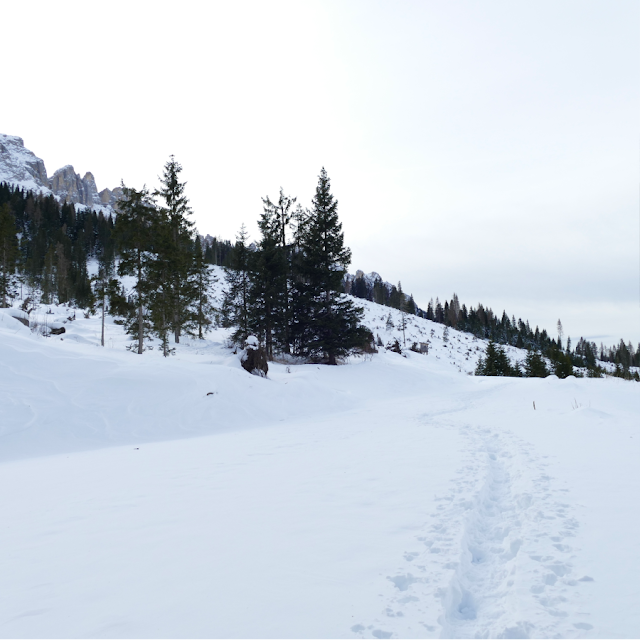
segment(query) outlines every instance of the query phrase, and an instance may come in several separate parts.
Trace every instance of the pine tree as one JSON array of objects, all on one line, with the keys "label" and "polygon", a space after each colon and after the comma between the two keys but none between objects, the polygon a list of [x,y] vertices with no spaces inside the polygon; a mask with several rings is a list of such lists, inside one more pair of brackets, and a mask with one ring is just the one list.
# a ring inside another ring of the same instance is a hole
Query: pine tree
[{"label": "pine tree", "polygon": [[171,229],[164,211],[158,211],[156,219],[151,231],[153,251],[149,257],[145,273],[147,281],[148,297],[148,314],[153,333],[160,339],[163,356],[167,357],[175,353],[175,349],[170,347],[169,338],[173,328],[172,321],[176,314],[177,299],[174,295],[172,266],[172,258],[175,254]]},{"label": "pine tree", "polygon": [[8,203],[5,203],[0,206],[0,296],[2,303],[2,307],[8,307],[8,300],[13,294],[14,276],[18,255],[17,230],[14,216]]},{"label": "pine tree", "polygon": [[460,305],[458,297],[456,293],[454,293],[450,304],[447,312],[448,316],[448,322],[453,328],[457,327],[460,310]]},{"label": "pine tree", "polygon": [[172,155],[164,167],[163,174],[160,178],[162,187],[154,193],[165,201],[161,211],[161,225],[156,231],[158,238],[158,258],[161,263],[157,272],[166,274],[168,281],[163,287],[162,310],[160,316],[167,316],[164,322],[173,331],[175,343],[179,343],[180,337],[188,321],[188,310],[196,296],[194,289],[189,284],[189,276],[194,257],[193,244],[193,222],[187,218],[192,213],[185,191],[186,183],[180,181],[179,175],[183,169]]},{"label": "pine tree", "polygon": [[54,267],[54,247],[50,245],[44,257],[44,266],[40,280],[40,284],[42,292],[41,302],[45,304],[49,304],[53,301],[54,281],[55,272]]},{"label": "pine tree", "polygon": [[250,334],[250,301],[252,284],[250,274],[250,251],[247,244],[248,236],[243,223],[237,236],[236,243],[230,257],[230,264],[225,270],[226,288],[224,294],[222,306],[222,314],[223,326],[235,328],[230,338],[237,344],[243,344]]},{"label": "pine tree", "polygon": [[364,331],[359,323],[364,311],[354,307],[352,302],[341,293],[343,278],[351,258],[351,252],[344,244],[344,236],[337,212],[338,202],[330,192],[330,181],[324,167],[320,173],[311,210],[298,229],[301,254],[299,269],[300,280],[297,284],[298,295],[304,300],[309,311],[308,317],[297,319],[307,324],[309,340],[303,347],[306,354],[316,358],[320,357],[328,364],[337,365],[337,358],[345,355],[365,341]]},{"label": "pine tree", "polygon": [[264,211],[259,225],[263,234],[263,238],[269,238],[267,242],[269,249],[273,254],[270,262],[274,269],[272,286],[280,291],[275,292],[277,302],[274,312],[276,318],[275,337],[279,347],[286,353],[290,353],[290,333],[293,278],[291,259],[291,249],[288,245],[287,238],[287,229],[298,220],[300,207],[296,211],[292,210],[297,199],[285,195],[281,187],[277,204],[272,203],[267,195],[263,200]]},{"label": "pine tree", "polygon": [[524,367],[524,372],[526,377],[538,377],[543,378],[549,376],[549,371],[544,360],[539,352],[533,351],[529,351],[526,356]]},{"label": "pine tree", "polygon": [[558,349],[562,349],[563,328],[563,326],[560,319],[558,319],[557,323],[558,343]]},{"label": "pine tree", "polygon": [[[98,274],[94,276],[91,280],[93,287],[93,299],[94,303],[97,303],[101,313],[101,346],[105,347],[105,319],[107,311],[107,302],[108,294],[107,290],[109,283],[109,273],[104,265],[99,265]],[[92,312],[95,310],[94,307],[90,307]]]},{"label": "pine tree", "polygon": [[401,323],[400,328],[402,329],[403,337],[403,347],[407,348],[406,347],[406,329],[408,325],[407,315],[408,311],[408,300],[404,293],[403,293],[401,284],[399,281],[398,285],[398,289],[400,293],[401,298],[400,299]]},{"label": "pine tree", "polygon": [[545,354],[551,361],[554,374],[561,378],[565,378],[574,374],[572,361],[570,356],[564,352],[552,341],[552,344]]},{"label": "pine tree", "polygon": [[[91,308],[97,302],[101,312],[101,346],[105,346],[105,319],[107,311],[107,303],[109,294],[117,283],[113,278],[114,267],[113,258],[114,256],[112,247],[107,247],[103,242],[97,250],[98,266],[98,274],[91,279],[93,286],[93,295]],[[101,220],[104,221],[104,215]]]},{"label": "pine tree", "polygon": [[401,309],[403,296],[401,285],[400,281],[397,286],[392,286],[388,301],[389,306],[397,309]]},{"label": "pine tree", "polygon": [[210,328],[211,322],[209,318],[213,311],[213,307],[209,300],[209,292],[213,282],[214,278],[204,258],[200,236],[197,235],[195,242],[195,258],[193,264],[193,271],[192,276],[193,286],[196,294],[193,306],[193,315],[195,324],[197,328],[197,334],[199,339],[203,339],[205,334]]},{"label": "pine tree", "polygon": [[61,304],[69,301],[69,269],[70,265],[66,255],[65,246],[59,242],[56,245],[54,253],[55,257],[55,271],[56,289],[58,301]]},{"label": "pine tree", "polygon": [[435,321],[434,303],[432,298],[431,298],[428,304],[426,315],[427,320]]},{"label": "pine tree", "polygon": [[120,255],[118,270],[119,275],[132,275],[137,282],[134,286],[136,311],[135,318],[128,318],[127,331],[137,340],[137,353],[142,355],[144,348],[144,338],[148,331],[148,320],[145,316],[150,298],[150,286],[146,273],[152,258],[152,233],[157,224],[157,211],[154,200],[147,189],[137,190],[125,187],[122,183],[123,196],[118,205],[118,214],[115,229]]},{"label": "pine tree", "polygon": [[259,336],[265,347],[267,359],[272,360],[276,349],[289,352],[289,269],[286,245],[286,228],[291,218],[290,211],[292,200],[285,197],[281,189],[279,205],[274,205],[268,197],[263,199],[263,212],[258,223],[261,233],[261,238],[256,251],[251,255],[250,272],[251,281],[249,311],[252,332]]},{"label": "pine tree", "polygon": [[480,358],[476,369],[476,375],[489,376],[516,376],[520,375],[519,370],[511,365],[510,361],[503,347],[490,340],[487,346],[484,356]]}]

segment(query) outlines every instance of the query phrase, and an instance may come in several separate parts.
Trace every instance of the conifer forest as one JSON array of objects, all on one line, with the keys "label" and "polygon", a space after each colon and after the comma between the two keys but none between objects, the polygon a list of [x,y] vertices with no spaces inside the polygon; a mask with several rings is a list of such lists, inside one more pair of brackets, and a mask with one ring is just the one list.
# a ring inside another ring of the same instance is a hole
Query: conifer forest
[{"label": "conifer forest", "polygon": [[[379,347],[372,332],[361,324],[362,312],[354,299],[365,299],[490,341],[478,364],[476,375],[544,377],[552,372],[562,378],[572,375],[604,376],[600,362],[614,363],[616,376],[638,380],[638,373],[629,370],[640,365],[640,348],[622,340],[612,348],[580,338],[575,345],[563,340],[560,320],[556,336],[504,311],[499,315],[480,303],[473,307],[460,302],[456,294],[442,304],[438,297],[422,308],[398,286],[388,284],[378,276],[348,275],[352,254],[346,245],[328,173],[322,168],[309,208],[281,189],[277,198],[264,197],[258,223],[260,237],[251,241],[243,224],[234,242],[197,233],[179,164],[172,156],[164,166],[158,190],[125,187],[115,216],[27,191],[4,183],[0,184],[0,303],[5,307],[17,297],[26,311],[34,304],[72,304],[91,313],[109,314],[124,326],[131,339],[128,349],[139,354],[149,347],[149,340],[158,340],[163,355],[170,356],[183,334],[202,338],[214,323],[232,329],[231,340],[242,347],[250,336],[256,336],[268,360],[299,357],[302,361],[335,364],[351,353],[371,353]],[[223,266],[226,281],[222,300],[211,298],[212,273],[209,265]],[[525,361],[511,365],[502,344],[528,350]],[[98,267],[91,276],[87,261],[94,261]]]}]

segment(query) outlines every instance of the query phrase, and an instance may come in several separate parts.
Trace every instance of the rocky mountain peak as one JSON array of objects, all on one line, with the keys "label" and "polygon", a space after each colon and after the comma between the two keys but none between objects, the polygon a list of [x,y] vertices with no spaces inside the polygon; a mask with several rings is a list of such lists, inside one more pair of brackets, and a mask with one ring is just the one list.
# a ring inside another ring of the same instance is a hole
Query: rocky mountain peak
[{"label": "rocky mountain peak", "polygon": [[44,162],[32,152],[24,147],[24,142],[22,137],[0,134],[0,181],[19,185],[34,191],[48,190],[48,180]]},{"label": "rocky mountain peak", "polygon": [[58,201],[82,205],[92,208],[113,210],[118,199],[122,194],[121,188],[98,190],[94,176],[90,171],[82,177],[76,173],[72,165],[67,165],[55,171],[51,177],[47,177],[46,169],[43,161],[32,152],[24,147],[23,138],[0,133],[0,182],[4,182],[32,191],[54,195]]}]

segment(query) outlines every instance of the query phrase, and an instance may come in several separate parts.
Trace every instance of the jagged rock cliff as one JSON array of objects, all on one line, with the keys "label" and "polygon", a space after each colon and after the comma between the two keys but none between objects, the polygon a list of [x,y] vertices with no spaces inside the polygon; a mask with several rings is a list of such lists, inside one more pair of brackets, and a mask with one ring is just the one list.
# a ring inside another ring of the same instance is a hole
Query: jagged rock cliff
[{"label": "jagged rock cliff", "polygon": [[98,192],[95,179],[92,173],[88,172],[81,178],[79,174],[75,173],[73,166],[68,165],[54,172],[53,176],[47,177],[44,162],[31,151],[25,148],[22,137],[0,134],[0,182],[6,182],[23,188],[46,194],[51,193],[61,202],[68,202],[95,208],[114,209],[118,199],[122,194],[121,188],[107,189]]},{"label": "jagged rock cliff", "polygon": [[49,187],[55,196],[61,201],[71,202],[85,205],[90,207],[103,206],[113,206],[123,192],[119,187],[113,190],[105,189],[99,193],[96,184],[94,176],[91,172],[87,172],[83,178],[75,172],[73,166],[69,165],[57,170],[49,180]]},{"label": "jagged rock cliff", "polygon": [[0,181],[19,185],[35,191],[48,191],[48,180],[44,162],[24,146],[23,140],[19,137],[0,134]]}]

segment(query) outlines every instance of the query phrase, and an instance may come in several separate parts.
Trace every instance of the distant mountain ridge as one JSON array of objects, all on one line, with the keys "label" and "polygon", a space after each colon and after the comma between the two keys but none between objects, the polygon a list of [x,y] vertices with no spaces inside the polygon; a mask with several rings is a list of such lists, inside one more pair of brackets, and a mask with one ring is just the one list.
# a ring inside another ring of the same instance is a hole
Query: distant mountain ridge
[{"label": "distant mountain ridge", "polygon": [[93,174],[89,171],[82,177],[75,172],[72,165],[67,165],[55,171],[52,176],[48,177],[44,162],[25,146],[22,138],[0,133],[0,181],[45,195],[51,194],[61,203],[73,203],[107,213],[113,213],[116,202],[122,194],[121,188],[98,190]]}]

